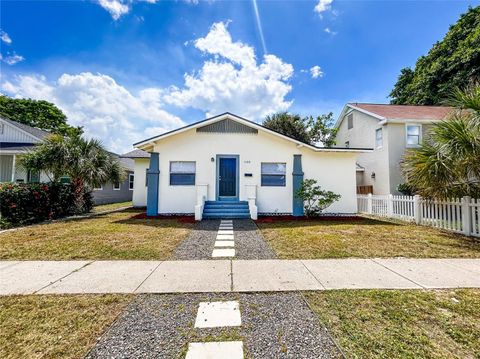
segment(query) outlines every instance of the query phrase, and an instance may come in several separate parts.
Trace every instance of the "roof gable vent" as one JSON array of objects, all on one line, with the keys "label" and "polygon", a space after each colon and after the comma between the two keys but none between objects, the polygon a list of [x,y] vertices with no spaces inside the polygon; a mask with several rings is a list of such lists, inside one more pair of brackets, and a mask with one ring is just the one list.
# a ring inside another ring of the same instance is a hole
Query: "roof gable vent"
[{"label": "roof gable vent", "polygon": [[243,124],[230,119],[225,119],[220,121],[216,122],[197,128],[196,131],[200,133],[228,133],[249,134],[258,134],[258,130]]}]

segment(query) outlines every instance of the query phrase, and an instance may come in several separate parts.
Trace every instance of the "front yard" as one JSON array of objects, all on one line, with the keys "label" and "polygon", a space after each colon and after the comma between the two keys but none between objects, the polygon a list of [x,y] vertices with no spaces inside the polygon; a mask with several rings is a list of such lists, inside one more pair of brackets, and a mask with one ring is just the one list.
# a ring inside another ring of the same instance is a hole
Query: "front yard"
[{"label": "front yard", "polygon": [[112,259],[163,260],[170,258],[173,251],[189,234],[194,225],[177,219],[149,219],[133,218],[143,212],[136,210],[126,210],[120,212],[101,214],[88,218],[62,221],[39,225],[35,225],[17,230],[0,233],[0,260],[35,260]]},{"label": "front yard", "polygon": [[358,257],[362,258],[377,257],[412,257],[425,258],[462,257],[471,258],[480,257],[480,240],[428,227],[405,224],[363,218],[353,219],[278,221],[269,222],[261,220],[257,223],[264,237],[280,259],[309,259]]},{"label": "front yard", "polygon": [[0,357],[5,359],[28,358],[80,358],[84,356],[102,334],[123,310],[132,297],[124,295],[88,295],[42,296],[33,295],[29,296],[8,296],[0,297]]},{"label": "front yard", "polygon": [[480,358],[480,289],[459,289],[457,290],[433,290],[429,291],[417,290],[351,290],[312,292],[305,294],[307,301],[333,335],[347,356],[353,358]]}]

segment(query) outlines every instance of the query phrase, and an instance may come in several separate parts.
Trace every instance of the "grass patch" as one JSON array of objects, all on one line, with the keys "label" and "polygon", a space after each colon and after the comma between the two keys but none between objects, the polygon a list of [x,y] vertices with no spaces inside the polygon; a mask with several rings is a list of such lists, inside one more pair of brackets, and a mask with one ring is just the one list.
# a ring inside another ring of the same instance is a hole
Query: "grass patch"
[{"label": "grass patch", "polygon": [[135,210],[126,210],[119,212],[98,215],[94,217],[36,225],[13,231],[0,234],[0,259],[45,260],[112,259],[164,260],[169,258],[178,244],[186,238],[194,224],[181,222],[176,219],[145,219],[133,218],[141,211]]},{"label": "grass patch", "polygon": [[264,237],[276,253],[278,257],[286,259],[303,258],[313,259],[318,258],[335,258],[358,257],[362,258],[375,257],[428,257],[432,258],[453,257],[464,257],[469,258],[480,257],[480,241],[458,234],[439,230],[434,228],[409,224],[403,224],[362,218],[358,220],[343,220],[327,221],[323,220],[309,221],[302,220],[296,221],[281,221],[270,223],[257,223]]},{"label": "grass patch", "polygon": [[94,206],[92,210],[93,213],[97,213],[101,212],[114,210],[127,207],[131,207],[132,205],[132,201],[126,201],[128,202],[123,202],[107,204],[99,205]]},{"label": "grass patch", "polygon": [[102,334],[125,307],[132,298],[127,295],[78,295],[73,296],[34,295],[30,296],[12,296],[0,297],[0,358],[80,358],[84,356]]},{"label": "grass patch", "polygon": [[458,290],[439,290],[433,291],[409,290],[395,291],[379,290],[350,290],[305,293],[306,298],[323,323],[328,327],[348,357],[357,358],[480,358],[480,289],[460,289]]}]

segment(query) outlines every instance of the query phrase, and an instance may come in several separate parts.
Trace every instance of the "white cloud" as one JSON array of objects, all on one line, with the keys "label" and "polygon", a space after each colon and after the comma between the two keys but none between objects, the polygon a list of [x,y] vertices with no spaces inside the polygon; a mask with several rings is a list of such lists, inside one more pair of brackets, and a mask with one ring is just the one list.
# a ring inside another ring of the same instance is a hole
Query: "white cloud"
[{"label": "white cloud", "polygon": [[11,44],[12,42],[12,41],[9,35],[5,31],[1,30],[0,31],[0,40],[5,43],[7,44]]},{"label": "white cloud", "polygon": [[332,4],[333,0],[319,0],[317,4],[314,9],[314,11],[320,14],[330,9]]},{"label": "white cloud", "polygon": [[[44,76],[17,76],[13,82],[5,82],[1,85],[3,91],[15,97],[42,99],[52,102],[62,109],[69,119],[69,123],[75,126],[84,126],[85,136],[101,139],[108,148],[117,152],[123,152],[129,150],[134,142],[184,125],[183,121],[164,110],[162,100],[163,90],[156,88],[146,88],[134,95],[124,87],[116,83],[114,79],[106,75],[85,72],[76,75],[64,74],[55,82],[50,84]],[[149,129],[142,132],[143,127]],[[159,132],[150,132],[151,129]]]},{"label": "white cloud", "polygon": [[182,107],[191,107],[205,111],[207,116],[229,111],[256,121],[273,112],[287,110],[292,102],[285,100],[285,96],[291,91],[291,86],[288,82],[293,73],[293,65],[284,62],[274,55],[265,55],[261,63],[257,64],[254,49],[250,46],[238,41],[234,43],[227,29],[228,23],[219,22],[213,25],[207,35],[194,41],[194,46],[209,57],[198,72],[184,75],[184,88],[172,87],[166,98],[167,102]]},{"label": "white cloud", "polygon": [[22,56],[14,53],[12,55],[8,55],[4,57],[2,56],[1,60],[9,65],[14,65],[19,62],[23,61],[26,59]]},{"label": "white cloud", "polygon": [[323,77],[324,74],[320,66],[316,65],[310,68],[310,73],[313,79],[315,79]]},{"label": "white cloud", "polygon": [[112,17],[114,20],[118,20],[122,15],[127,14],[130,10],[129,2],[128,2],[121,0],[98,0],[99,5],[109,12]]},{"label": "white cloud", "polygon": [[332,30],[328,27],[327,26],[324,30],[324,32],[325,32],[333,36],[337,34],[337,32]]}]

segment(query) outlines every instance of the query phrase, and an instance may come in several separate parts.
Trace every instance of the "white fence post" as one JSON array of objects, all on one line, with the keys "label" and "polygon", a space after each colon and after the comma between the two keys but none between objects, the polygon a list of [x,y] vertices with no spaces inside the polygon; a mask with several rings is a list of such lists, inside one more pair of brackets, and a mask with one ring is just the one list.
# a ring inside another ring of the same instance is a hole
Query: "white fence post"
[{"label": "white fence post", "polygon": [[367,212],[368,214],[372,214],[373,212],[373,202],[372,195],[370,192],[367,197]]},{"label": "white fence post", "polygon": [[393,199],[393,195],[391,194],[389,194],[387,202],[387,213],[389,217],[393,217],[394,212]]},{"label": "white fence post", "polygon": [[469,196],[464,196],[461,201],[462,205],[462,225],[463,233],[468,236],[470,235],[472,227],[471,224],[470,205],[471,201],[471,197]]},{"label": "white fence post", "polygon": [[413,212],[414,220],[416,224],[420,224],[421,222],[422,215],[421,210],[421,198],[419,195],[415,195],[413,199]]}]

